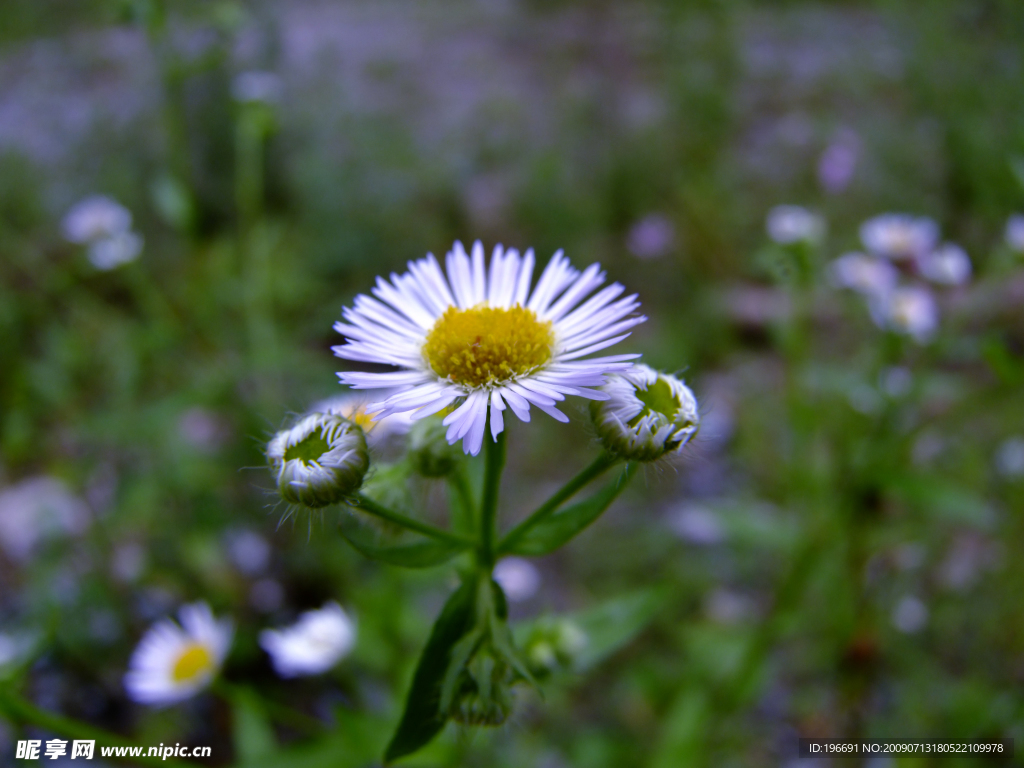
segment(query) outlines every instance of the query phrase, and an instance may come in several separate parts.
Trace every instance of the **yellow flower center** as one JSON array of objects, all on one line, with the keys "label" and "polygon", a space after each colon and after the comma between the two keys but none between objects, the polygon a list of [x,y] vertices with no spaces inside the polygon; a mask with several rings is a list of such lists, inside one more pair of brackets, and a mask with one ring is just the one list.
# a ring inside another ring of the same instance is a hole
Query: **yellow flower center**
[{"label": "yellow flower center", "polygon": [[504,382],[529,373],[548,361],[551,357],[554,338],[551,323],[539,320],[532,310],[517,305],[507,309],[481,305],[470,309],[449,308],[437,321],[427,335],[423,353],[431,369],[440,376],[467,387],[479,387]]},{"label": "yellow flower center", "polygon": [[367,433],[371,431],[377,424],[373,417],[367,414],[365,405],[359,405],[354,407],[346,408],[342,415],[347,419],[360,427]]},{"label": "yellow flower center", "polygon": [[172,672],[172,679],[179,683],[189,681],[211,669],[213,665],[213,659],[208,649],[200,643],[193,643],[188,645],[175,662]]}]

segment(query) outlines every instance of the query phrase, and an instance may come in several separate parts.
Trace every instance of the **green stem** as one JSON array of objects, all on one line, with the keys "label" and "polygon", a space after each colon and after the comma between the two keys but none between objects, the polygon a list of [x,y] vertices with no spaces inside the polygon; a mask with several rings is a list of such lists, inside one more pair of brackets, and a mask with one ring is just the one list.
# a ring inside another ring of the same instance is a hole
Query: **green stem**
[{"label": "green stem", "polygon": [[[58,736],[74,740],[91,740],[96,742],[98,746],[138,746],[124,737],[76,720],[38,708],[34,705],[6,687],[0,687],[0,710],[12,720],[18,723],[35,725]],[[130,759],[143,764],[186,767],[190,763],[172,758],[164,759],[160,757],[139,756]]]},{"label": "green stem", "polygon": [[505,535],[498,547],[498,552],[506,552],[513,548],[530,529],[554,513],[562,504],[620,460],[609,452],[602,452],[592,463],[569,481],[558,491],[533,512],[522,522]]},{"label": "green stem", "polygon": [[465,537],[451,533],[393,511],[362,494],[357,494],[350,500],[351,504],[366,512],[426,536],[463,547],[472,546],[476,543]]},{"label": "green stem", "polygon": [[495,559],[495,545],[494,547],[497,507],[500,481],[506,458],[506,434],[503,430],[494,441],[485,439],[485,476],[480,508],[480,551],[481,563],[490,571]]},{"label": "green stem", "polygon": [[257,690],[218,679],[212,686],[213,691],[229,702],[234,703],[237,698],[247,696],[255,697],[268,716],[283,725],[312,733],[322,733],[327,727],[323,722],[316,718],[264,697]]}]

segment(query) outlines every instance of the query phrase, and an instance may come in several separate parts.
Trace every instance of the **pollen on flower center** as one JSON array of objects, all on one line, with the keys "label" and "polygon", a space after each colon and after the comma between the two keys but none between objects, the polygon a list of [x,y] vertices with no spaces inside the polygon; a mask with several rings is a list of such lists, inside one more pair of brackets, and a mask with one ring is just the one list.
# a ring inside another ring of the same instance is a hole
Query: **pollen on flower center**
[{"label": "pollen on flower center", "polygon": [[172,672],[172,677],[175,682],[185,682],[212,668],[213,660],[207,648],[200,644],[196,643],[188,646],[175,662]]},{"label": "pollen on flower center", "polygon": [[423,353],[431,369],[440,376],[463,386],[478,387],[507,381],[528,373],[547,362],[551,357],[554,338],[551,322],[540,321],[532,310],[517,305],[510,308],[496,308],[481,306],[465,309],[450,307],[437,321],[427,335]]}]

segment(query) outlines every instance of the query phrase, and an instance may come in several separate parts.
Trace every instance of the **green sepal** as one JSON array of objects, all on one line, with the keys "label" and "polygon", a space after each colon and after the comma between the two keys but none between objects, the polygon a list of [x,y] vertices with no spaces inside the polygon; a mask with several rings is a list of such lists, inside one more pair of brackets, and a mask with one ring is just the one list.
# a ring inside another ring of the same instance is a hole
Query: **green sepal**
[{"label": "green sepal", "polygon": [[426,568],[443,564],[467,549],[469,545],[464,545],[428,539],[417,535],[404,535],[400,538],[388,535],[361,521],[351,513],[344,513],[339,520],[339,530],[342,536],[358,551],[364,556],[397,566],[411,568]]},{"label": "green sepal", "polygon": [[534,556],[545,555],[559,548],[581,532],[597,519],[626,487],[637,468],[637,463],[629,463],[618,477],[585,501],[570,506],[542,520],[522,535],[510,548],[501,553]]},{"label": "green sepal", "polygon": [[440,706],[442,687],[450,665],[453,649],[474,627],[477,586],[473,579],[464,582],[449,598],[436,622],[418,663],[406,701],[403,715],[384,755],[384,762],[388,764],[423,747],[442,730],[449,716]]}]

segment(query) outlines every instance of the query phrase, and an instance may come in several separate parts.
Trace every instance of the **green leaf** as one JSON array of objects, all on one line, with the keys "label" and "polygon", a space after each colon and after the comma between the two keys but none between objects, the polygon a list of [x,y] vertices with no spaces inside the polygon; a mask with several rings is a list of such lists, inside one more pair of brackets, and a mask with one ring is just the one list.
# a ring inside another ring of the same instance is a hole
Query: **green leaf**
[{"label": "green leaf", "polygon": [[513,554],[537,556],[547,554],[557,549],[573,538],[597,519],[624,489],[637,468],[636,463],[630,463],[618,477],[585,501],[572,505],[541,521],[522,535],[506,553]]},{"label": "green leaf", "polygon": [[467,580],[449,598],[434,626],[416,669],[400,723],[385,753],[384,762],[390,763],[423,747],[442,730],[447,720],[447,713],[441,711],[440,705],[443,682],[448,672],[453,648],[474,626],[477,587],[473,580]]},{"label": "green leaf", "polygon": [[389,536],[360,521],[353,513],[342,514],[339,524],[340,533],[355,549],[365,556],[397,566],[412,568],[427,568],[445,563],[469,547],[462,545],[415,536],[403,536],[404,543],[396,543],[396,537]]},{"label": "green leaf", "polygon": [[256,693],[247,689],[239,688],[231,694],[233,718],[233,741],[238,764],[247,765],[261,760],[277,750],[277,743],[273,729]]}]

